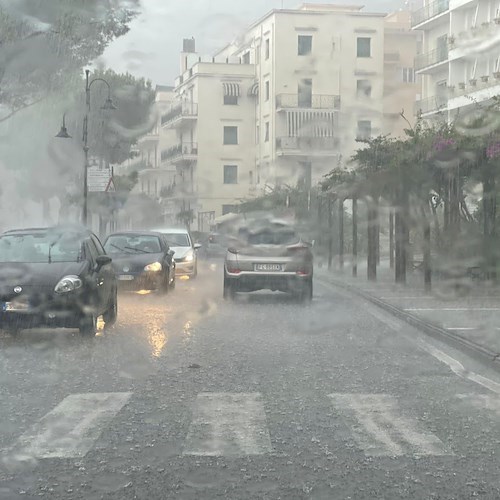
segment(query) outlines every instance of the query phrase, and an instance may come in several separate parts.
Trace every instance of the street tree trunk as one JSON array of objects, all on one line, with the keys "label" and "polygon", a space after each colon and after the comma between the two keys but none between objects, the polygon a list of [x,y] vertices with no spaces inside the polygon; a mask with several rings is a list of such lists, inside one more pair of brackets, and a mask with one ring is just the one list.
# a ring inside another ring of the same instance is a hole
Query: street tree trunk
[{"label": "street tree trunk", "polygon": [[332,266],[333,256],[333,203],[331,198],[328,198],[327,208],[328,210],[328,269],[330,270]]},{"label": "street tree trunk", "polygon": [[344,266],[344,200],[341,198],[339,198],[338,203],[338,222],[339,228],[338,226],[339,248],[338,252],[339,262],[339,268],[342,270]]},{"label": "street tree trunk", "polygon": [[432,287],[432,276],[431,247],[431,226],[429,218],[427,217],[427,213],[424,207],[422,207],[423,235],[423,263],[424,281],[424,285],[425,291],[430,292]]},{"label": "street tree trunk", "polygon": [[375,199],[368,199],[368,243],[367,266],[367,278],[371,281],[375,281],[377,276],[377,234],[378,214],[377,205]]},{"label": "street tree trunk", "polygon": [[496,181],[494,172],[490,168],[484,167],[482,176],[483,194],[483,257],[486,276],[489,279],[496,279],[497,251],[496,248]]},{"label": "street tree trunk", "polygon": [[389,252],[390,268],[393,269],[394,267],[394,213],[392,207],[390,208],[389,217]]},{"label": "street tree trunk", "polygon": [[352,276],[357,278],[357,270],[358,248],[358,232],[357,228],[358,220],[358,207],[357,198],[353,198],[352,203]]},{"label": "street tree trunk", "polygon": [[395,281],[398,283],[406,283],[407,263],[407,255],[409,242],[408,211],[409,202],[408,197],[408,193],[404,192],[400,194],[399,202],[395,216]]}]

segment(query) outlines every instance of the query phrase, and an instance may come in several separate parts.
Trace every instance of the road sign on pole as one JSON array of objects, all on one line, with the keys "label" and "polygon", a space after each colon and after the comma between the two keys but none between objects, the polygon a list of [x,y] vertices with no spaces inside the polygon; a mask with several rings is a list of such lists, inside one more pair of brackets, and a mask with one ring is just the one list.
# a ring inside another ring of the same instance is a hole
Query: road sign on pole
[{"label": "road sign on pole", "polygon": [[114,185],[112,179],[110,168],[88,167],[88,192],[110,192],[110,188],[114,189]]}]

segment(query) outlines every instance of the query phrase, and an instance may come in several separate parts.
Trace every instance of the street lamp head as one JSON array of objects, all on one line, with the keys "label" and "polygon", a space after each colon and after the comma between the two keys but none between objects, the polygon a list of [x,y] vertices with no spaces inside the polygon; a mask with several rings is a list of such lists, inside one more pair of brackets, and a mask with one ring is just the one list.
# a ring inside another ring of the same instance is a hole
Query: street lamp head
[{"label": "street lamp head", "polygon": [[70,138],[72,137],[68,134],[67,129],[65,123],[65,114],[64,114],[61,128],[59,132],[55,137],[58,138]]},{"label": "street lamp head", "polygon": [[103,105],[101,109],[106,110],[116,110],[117,108],[115,104],[113,102],[110,96],[108,96],[108,97]]}]

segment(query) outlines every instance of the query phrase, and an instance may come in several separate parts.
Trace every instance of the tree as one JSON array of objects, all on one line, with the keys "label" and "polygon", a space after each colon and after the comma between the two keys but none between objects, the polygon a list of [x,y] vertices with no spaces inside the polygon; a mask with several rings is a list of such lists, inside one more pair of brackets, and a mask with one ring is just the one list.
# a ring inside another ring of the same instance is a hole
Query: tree
[{"label": "tree", "polygon": [[69,84],[80,79],[81,68],[99,57],[112,40],[125,34],[129,29],[129,23],[138,13],[139,0],[22,0],[15,2],[8,0],[0,0],[0,121],[6,121],[20,111],[37,103],[54,94],[65,90]]}]

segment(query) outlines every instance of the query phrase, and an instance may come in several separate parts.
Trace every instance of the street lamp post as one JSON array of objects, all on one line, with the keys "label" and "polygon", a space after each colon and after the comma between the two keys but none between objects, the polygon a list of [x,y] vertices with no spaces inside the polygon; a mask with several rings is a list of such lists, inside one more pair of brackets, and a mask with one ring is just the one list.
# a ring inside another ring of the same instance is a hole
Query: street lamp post
[{"label": "street lamp post", "polygon": [[[91,86],[96,82],[103,82],[107,87],[108,91],[108,95],[101,109],[106,110],[113,110],[117,109],[111,98],[111,88],[108,82],[102,78],[96,78],[90,81],[89,79],[90,73],[90,69],[85,71],[86,75],[85,86],[86,103],[85,114],[83,122],[83,140],[84,162],[83,196],[82,217],[82,221],[83,225],[87,226],[88,218],[88,169],[89,165],[88,156],[89,151],[88,142],[88,122],[91,109]],[[65,125],[65,115],[64,115],[61,129],[56,137],[61,138],[70,138]]]}]

